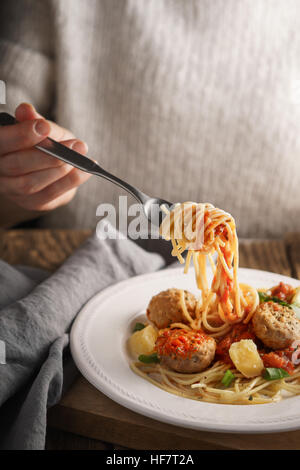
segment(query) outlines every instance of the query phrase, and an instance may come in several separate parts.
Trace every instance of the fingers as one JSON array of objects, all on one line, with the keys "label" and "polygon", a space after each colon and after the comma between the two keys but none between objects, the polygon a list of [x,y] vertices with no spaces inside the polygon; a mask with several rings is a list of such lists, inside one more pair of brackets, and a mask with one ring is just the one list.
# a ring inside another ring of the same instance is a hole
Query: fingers
[{"label": "fingers", "polygon": [[[32,105],[28,103],[21,103],[16,109],[15,114],[17,121],[21,122],[29,120],[44,119],[42,115],[38,113]],[[74,134],[70,131],[60,126],[53,122],[48,120],[50,127],[50,131],[49,136],[55,140],[60,141],[74,138]]]},{"label": "fingers", "polygon": [[[17,176],[0,176],[0,191],[7,196],[17,196],[25,197],[36,193],[42,190],[56,181],[62,178],[74,168],[70,165],[64,163],[64,162],[51,168],[43,169],[39,171],[33,171],[23,175],[22,162],[21,163],[20,169],[21,173]],[[72,141],[68,146],[78,150],[84,150],[84,145],[82,142]],[[41,160],[43,161],[44,155],[41,151],[35,155]],[[6,160],[10,157],[9,155],[3,159]],[[26,163],[31,159],[26,158]],[[1,165],[1,158],[0,163]]]},{"label": "fingers", "polygon": [[32,147],[40,142],[46,138],[50,133],[51,129],[50,124],[46,121],[42,119],[37,119],[39,120],[26,121],[12,125],[0,127],[0,156],[9,153],[28,148]]},{"label": "fingers", "polygon": [[59,167],[43,170],[37,172],[33,172],[29,174],[16,177],[0,177],[0,181],[1,191],[7,196],[20,196],[25,197],[40,191],[57,180],[61,178],[69,172],[73,168],[65,164]]},{"label": "fingers", "polygon": [[30,195],[25,199],[17,196],[14,199],[20,206],[28,210],[41,211],[46,211],[51,210],[63,204],[67,204],[74,195],[75,190],[82,184],[88,180],[91,175],[85,172],[83,172],[77,169],[73,169],[60,179],[48,186],[40,192]]},{"label": "fingers", "polygon": [[[53,210],[59,207],[67,204],[72,200],[75,195],[77,191],[77,188],[74,188],[60,196],[59,197],[44,203],[39,206],[34,206],[36,211],[42,212],[49,211]],[[32,203],[29,203],[29,206],[32,206]]]},{"label": "fingers", "polygon": [[[38,172],[42,170],[59,167],[65,163],[35,148],[31,148],[8,154],[0,158],[0,176],[19,176],[34,172]],[[85,143],[81,141],[72,139],[73,140],[62,141],[62,143],[68,147],[73,149],[82,154],[86,154],[87,150],[87,147]]]},{"label": "fingers", "polygon": [[91,175],[74,168],[67,164],[38,150],[34,146],[49,136],[82,154],[87,154],[87,145],[83,142],[75,139],[71,132],[50,121],[45,120],[30,104],[22,103],[16,110],[17,125],[0,127],[0,192],[22,207],[31,211],[47,211],[69,202],[74,196],[78,187],[89,179]]}]

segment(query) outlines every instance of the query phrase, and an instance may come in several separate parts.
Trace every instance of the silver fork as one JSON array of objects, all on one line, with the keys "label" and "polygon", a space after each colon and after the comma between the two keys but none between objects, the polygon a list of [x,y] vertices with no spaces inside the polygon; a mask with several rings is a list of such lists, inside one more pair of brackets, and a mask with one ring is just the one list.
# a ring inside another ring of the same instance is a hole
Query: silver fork
[{"label": "silver fork", "polygon": [[[129,193],[143,206],[143,210],[146,217],[151,223],[157,227],[159,226],[162,220],[163,216],[161,209],[161,204],[169,207],[173,205],[169,202],[160,198],[150,196],[144,193],[135,187],[108,172],[99,166],[96,162],[85,156],[48,137],[34,147],[81,170],[101,177],[119,186],[124,189]],[[0,125],[3,126],[16,124],[17,122],[15,118],[9,114],[1,112],[0,115]]]}]

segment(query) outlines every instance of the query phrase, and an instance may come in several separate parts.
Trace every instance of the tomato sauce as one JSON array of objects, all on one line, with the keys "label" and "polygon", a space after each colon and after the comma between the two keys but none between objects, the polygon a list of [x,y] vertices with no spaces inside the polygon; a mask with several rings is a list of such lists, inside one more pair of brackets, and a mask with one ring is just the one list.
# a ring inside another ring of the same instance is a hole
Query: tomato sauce
[{"label": "tomato sauce", "polygon": [[291,376],[293,374],[296,362],[300,357],[300,341],[295,345],[282,350],[278,350],[267,352],[262,346],[260,340],[256,337],[251,324],[246,325],[242,324],[239,324],[233,327],[232,331],[221,340],[219,342],[216,349],[216,359],[229,364],[232,364],[229,354],[230,345],[243,339],[252,339],[258,346],[259,353],[262,359],[265,368],[270,367],[285,369]]},{"label": "tomato sauce", "polygon": [[227,240],[228,240],[228,235],[227,228],[225,224],[220,224],[214,229],[215,237],[219,236],[224,239]]},{"label": "tomato sauce", "polygon": [[253,331],[252,325],[250,324],[244,325],[246,324],[239,324],[235,325],[228,335],[225,336],[218,344],[216,350],[216,359],[223,361],[223,362],[232,364],[229,354],[230,345],[243,339],[251,339],[254,341],[257,339]]},{"label": "tomato sauce", "polygon": [[281,368],[285,370],[291,375],[293,374],[294,370],[294,366],[291,360],[288,358],[289,350],[279,350],[277,351],[273,351],[269,353],[265,354],[261,354],[261,357],[263,361],[265,367]]},{"label": "tomato sauce", "polygon": [[222,275],[225,279],[225,284],[223,292],[221,297],[221,301],[222,303],[226,303],[229,298],[231,291],[232,293],[233,285],[233,281],[230,279],[228,277],[224,269],[222,267]]},{"label": "tomato sauce", "polygon": [[294,294],[295,289],[291,286],[282,282],[281,282],[276,286],[274,286],[271,290],[271,295],[278,298],[279,299],[288,302],[286,303],[290,303]]},{"label": "tomato sauce", "polygon": [[156,344],[156,350],[160,356],[168,356],[172,357],[176,356],[183,359],[191,357],[193,353],[197,351],[200,344],[208,340],[212,340],[212,338],[207,335],[201,330],[196,331],[192,330],[188,331],[183,329],[167,329],[161,333],[157,339]]}]

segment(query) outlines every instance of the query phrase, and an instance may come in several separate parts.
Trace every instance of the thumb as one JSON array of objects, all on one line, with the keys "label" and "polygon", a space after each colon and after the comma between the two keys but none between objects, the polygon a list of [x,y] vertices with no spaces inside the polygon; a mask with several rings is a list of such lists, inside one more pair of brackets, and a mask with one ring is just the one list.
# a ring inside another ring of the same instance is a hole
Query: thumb
[{"label": "thumb", "polygon": [[22,122],[28,120],[32,120],[36,119],[43,118],[43,116],[39,114],[31,104],[27,103],[22,103],[15,109],[15,114],[17,121]]}]

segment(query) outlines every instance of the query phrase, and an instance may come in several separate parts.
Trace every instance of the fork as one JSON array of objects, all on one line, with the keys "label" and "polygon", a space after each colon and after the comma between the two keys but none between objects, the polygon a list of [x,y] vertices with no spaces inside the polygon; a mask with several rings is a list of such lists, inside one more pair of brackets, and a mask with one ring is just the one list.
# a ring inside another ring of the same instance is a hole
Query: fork
[{"label": "fork", "polygon": [[[49,137],[48,137],[35,146],[39,150],[63,161],[81,170],[101,177],[115,184],[124,189],[129,193],[142,205],[145,216],[154,226],[159,227],[163,217],[161,206],[164,205],[170,208],[173,204],[161,198],[149,196],[134,186],[124,181],[118,177],[108,172],[100,166],[93,160],[71,149]],[[14,117],[7,113],[2,112],[0,115],[0,125],[3,126],[16,124],[18,122]]]}]

